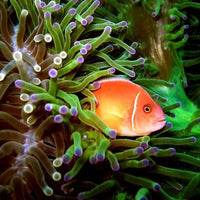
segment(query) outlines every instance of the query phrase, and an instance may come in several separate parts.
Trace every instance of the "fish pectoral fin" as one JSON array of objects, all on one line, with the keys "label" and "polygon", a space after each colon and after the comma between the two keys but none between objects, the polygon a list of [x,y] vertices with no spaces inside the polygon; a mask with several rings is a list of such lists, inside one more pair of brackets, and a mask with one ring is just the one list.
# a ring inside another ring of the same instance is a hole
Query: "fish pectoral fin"
[{"label": "fish pectoral fin", "polygon": [[119,129],[116,127],[119,127],[122,123],[122,117],[120,115],[113,113],[104,113],[104,115],[99,118],[106,123],[110,128],[115,129]]},{"label": "fish pectoral fin", "polygon": [[113,120],[118,119],[122,119],[123,118],[120,114],[116,113],[104,113],[104,114],[103,118]]}]

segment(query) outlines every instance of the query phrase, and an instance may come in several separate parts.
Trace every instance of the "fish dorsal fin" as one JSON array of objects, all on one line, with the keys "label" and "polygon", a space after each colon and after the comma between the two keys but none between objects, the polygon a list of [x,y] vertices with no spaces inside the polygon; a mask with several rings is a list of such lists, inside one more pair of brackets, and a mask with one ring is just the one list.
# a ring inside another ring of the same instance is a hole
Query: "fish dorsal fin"
[{"label": "fish dorsal fin", "polygon": [[138,99],[141,93],[142,92],[138,92],[136,96],[134,101],[134,105],[132,113],[131,122],[132,126],[132,130],[136,129],[135,128],[135,126],[134,121],[137,107]]}]

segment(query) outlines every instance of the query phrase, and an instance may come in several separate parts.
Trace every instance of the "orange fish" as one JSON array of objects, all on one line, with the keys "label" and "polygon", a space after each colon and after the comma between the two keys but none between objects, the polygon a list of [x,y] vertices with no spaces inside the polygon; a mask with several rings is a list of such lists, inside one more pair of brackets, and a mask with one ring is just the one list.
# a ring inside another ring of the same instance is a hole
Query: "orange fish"
[{"label": "orange fish", "polygon": [[118,135],[123,136],[140,136],[147,135],[151,133],[164,127],[166,123],[164,114],[162,110],[160,105],[153,100],[150,96],[143,88],[136,84],[135,84],[128,80],[121,78],[108,78],[110,79],[100,80],[101,87],[93,92],[98,102],[95,112],[98,117],[112,129],[116,130]]}]

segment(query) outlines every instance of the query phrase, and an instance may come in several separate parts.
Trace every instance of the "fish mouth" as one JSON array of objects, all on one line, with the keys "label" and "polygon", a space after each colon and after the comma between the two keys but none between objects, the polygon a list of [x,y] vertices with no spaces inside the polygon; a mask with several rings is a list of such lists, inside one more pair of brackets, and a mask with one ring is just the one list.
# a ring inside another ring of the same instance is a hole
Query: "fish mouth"
[{"label": "fish mouth", "polygon": [[166,119],[164,118],[162,119],[157,121],[157,124],[161,124],[159,125],[164,126],[166,125]]},{"label": "fish mouth", "polygon": [[166,124],[166,119],[164,118],[159,119],[155,120],[152,124],[155,126],[164,127]]},{"label": "fish mouth", "polygon": [[164,118],[158,121],[159,122],[165,122],[167,120]]}]

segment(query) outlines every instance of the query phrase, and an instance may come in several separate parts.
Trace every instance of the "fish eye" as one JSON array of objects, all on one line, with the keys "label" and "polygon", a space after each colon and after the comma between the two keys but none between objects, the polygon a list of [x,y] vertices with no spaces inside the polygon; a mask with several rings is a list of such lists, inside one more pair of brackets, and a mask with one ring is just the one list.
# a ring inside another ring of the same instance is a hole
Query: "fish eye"
[{"label": "fish eye", "polygon": [[145,105],[143,109],[145,113],[147,113],[151,112],[151,109],[149,105]]}]

